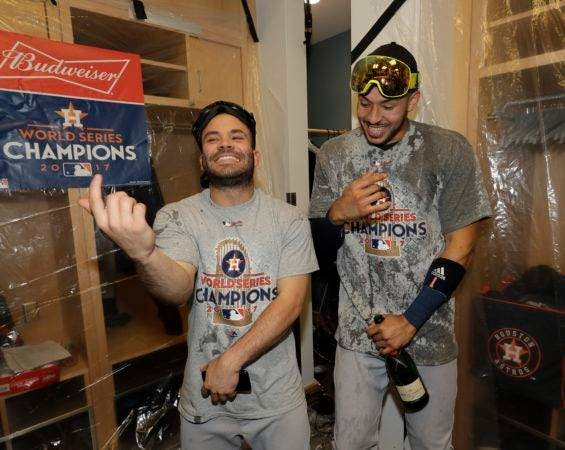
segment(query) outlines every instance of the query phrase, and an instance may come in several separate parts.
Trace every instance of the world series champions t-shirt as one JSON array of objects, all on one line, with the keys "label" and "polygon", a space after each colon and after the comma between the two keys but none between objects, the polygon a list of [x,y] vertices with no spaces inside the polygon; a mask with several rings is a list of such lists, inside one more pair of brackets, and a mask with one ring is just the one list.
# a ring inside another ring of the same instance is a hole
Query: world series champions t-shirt
[{"label": "world series champions t-shirt", "polygon": [[[438,127],[411,121],[409,130],[397,144],[390,148],[383,149],[369,144],[360,128],[326,142],[319,151],[310,208],[310,218],[324,217],[331,205],[351,182],[376,167],[385,167],[389,177],[383,184],[391,201],[390,208],[369,218],[347,222],[344,226],[345,240],[338,252],[337,265],[341,281],[339,297],[339,321],[336,338],[343,348],[377,355],[374,343],[366,336],[366,329],[376,313],[402,314],[417,296],[431,262],[444,251],[446,234],[489,216],[491,211],[476,158],[467,140],[458,133]],[[432,365],[445,363],[457,357],[457,349],[454,337],[454,304],[452,299],[440,307],[420,329],[409,347],[410,352],[417,364]]]},{"label": "world series champions t-shirt", "polygon": [[252,390],[250,394],[237,394],[234,401],[216,405],[201,395],[202,382],[201,367],[221,354],[249,330],[260,315],[273,301],[277,301],[277,279],[310,273],[318,269],[308,219],[296,208],[255,189],[253,196],[247,203],[231,207],[221,207],[213,203],[208,190],[166,206],[158,214],[154,226],[157,237],[157,247],[174,260],[190,263],[198,268],[189,318],[188,352],[179,410],[186,420],[198,423],[223,415],[246,419],[267,417],[290,411],[306,401],[298,368],[293,334],[289,331],[275,346],[245,368],[249,373]]}]

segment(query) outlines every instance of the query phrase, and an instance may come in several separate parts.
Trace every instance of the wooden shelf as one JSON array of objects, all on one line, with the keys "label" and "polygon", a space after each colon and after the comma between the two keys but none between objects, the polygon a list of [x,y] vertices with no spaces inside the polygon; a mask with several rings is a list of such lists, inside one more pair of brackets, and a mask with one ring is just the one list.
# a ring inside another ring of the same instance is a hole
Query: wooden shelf
[{"label": "wooden shelf", "polygon": [[186,104],[188,101],[188,76],[185,70],[173,69],[160,65],[151,65],[141,64],[142,74],[143,90],[146,95],[152,96],[177,99],[175,98],[185,99]]},{"label": "wooden shelf", "polygon": [[116,391],[115,398],[117,399],[135,392],[145,389],[149,386],[157,384],[170,375],[182,378],[186,364],[187,352],[187,346],[185,341],[183,343],[169,347],[163,350],[146,355],[140,358],[129,360],[113,367],[115,387]]},{"label": "wooden shelf", "polygon": [[497,25],[488,28],[485,33],[484,62],[484,66],[494,66],[515,61],[534,57],[538,55],[555,53],[563,50],[563,37],[560,28],[557,24],[565,11],[565,8],[538,8],[539,13],[529,14],[531,10],[511,16],[514,20],[508,21],[508,17],[500,20],[492,21]]},{"label": "wooden shelf", "polygon": [[16,437],[12,434],[19,432],[23,434],[33,430],[61,420],[84,411],[88,409],[83,380],[75,379],[69,381],[48,386],[39,390],[29,391],[6,401],[6,408],[10,425],[11,438]]},{"label": "wooden shelf", "polygon": [[487,28],[493,28],[502,25],[538,15],[552,10],[558,11],[558,9],[565,7],[565,0],[560,0],[558,3],[554,3],[547,5],[536,7],[533,9],[496,20],[488,23]]},{"label": "wooden shelf", "polygon": [[[88,373],[88,367],[82,355],[78,355],[77,361],[73,366],[67,367],[62,367],[61,369],[59,382],[69,380],[78,376],[83,376]],[[41,387],[20,392],[6,395],[0,398],[2,400],[7,400],[19,396],[44,388],[45,387]]]},{"label": "wooden shelf", "polygon": [[[95,437],[93,433],[93,428],[89,417],[90,413],[88,406],[58,417],[57,423],[50,420],[43,422],[24,430],[13,433],[10,437],[11,441],[8,445],[8,449],[19,450],[24,450],[44,448],[45,442],[41,442],[38,446],[38,440],[43,440],[45,435],[50,435],[57,439],[57,436],[61,436],[65,443],[64,448],[82,449],[86,448],[91,449],[95,448]],[[66,432],[66,437],[60,433],[63,428]],[[38,434],[34,435],[37,430]]]},{"label": "wooden shelf", "polygon": [[71,366],[61,368],[60,381],[64,381],[79,376],[85,376],[88,372],[88,367],[83,355],[78,353],[75,364]]},{"label": "wooden shelf", "polygon": [[191,108],[190,102],[188,99],[180,98],[175,98],[158,96],[150,95],[145,95],[144,98],[146,104],[151,105],[169,106],[181,108]]},{"label": "wooden shelf", "polygon": [[536,55],[531,57],[513,60],[498,64],[483,67],[479,69],[479,77],[481,78],[490,77],[506,73],[516,72],[550,64],[562,63],[565,59],[565,49],[558,51]]},{"label": "wooden shelf", "polygon": [[108,331],[109,351],[109,357],[111,364],[115,364],[175,345],[186,341],[186,334],[175,336],[170,336],[163,333],[161,323],[146,321],[141,318],[134,319],[124,327],[117,327]]},{"label": "wooden shelf", "polygon": [[186,65],[187,59],[185,34],[165,29],[160,26],[153,26],[142,22],[114,17],[76,8],[71,8],[71,18],[75,43],[120,51],[137,53],[144,59],[178,65]]},{"label": "wooden shelf", "polygon": [[141,58],[141,64],[144,65],[153,66],[165,69],[176,71],[180,71],[187,72],[187,67],[183,65],[163,62]]},{"label": "wooden shelf", "polygon": [[117,302],[120,312],[125,312],[131,316],[131,320],[122,326],[111,327],[106,329],[108,342],[108,359],[112,365],[158,351],[186,341],[186,314],[181,310],[181,320],[183,324],[184,331],[182,335],[167,335],[163,323],[158,317],[157,307],[140,284],[138,278],[134,277],[125,280],[116,286]]}]

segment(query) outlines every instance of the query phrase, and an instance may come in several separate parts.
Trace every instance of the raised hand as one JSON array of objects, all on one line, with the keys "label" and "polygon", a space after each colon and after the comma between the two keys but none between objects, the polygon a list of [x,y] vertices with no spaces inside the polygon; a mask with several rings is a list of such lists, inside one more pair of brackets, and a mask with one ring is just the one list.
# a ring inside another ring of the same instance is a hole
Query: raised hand
[{"label": "raised hand", "polygon": [[100,174],[94,176],[89,187],[89,193],[88,198],[79,199],[79,204],[93,216],[98,227],[135,261],[142,261],[150,257],[155,249],[155,234],[145,219],[146,207],[143,203],[139,203],[124,192],[118,192],[108,195],[105,201],[102,197],[102,188],[103,180]]},{"label": "raised hand", "polygon": [[386,193],[382,191],[377,182],[386,179],[387,175],[383,173],[376,173],[372,171],[363,175],[352,182],[346,187],[342,194],[332,205],[328,213],[329,219],[335,224],[340,225],[347,221],[367,217],[374,213],[386,210],[390,207],[390,201],[378,201],[386,198]]}]

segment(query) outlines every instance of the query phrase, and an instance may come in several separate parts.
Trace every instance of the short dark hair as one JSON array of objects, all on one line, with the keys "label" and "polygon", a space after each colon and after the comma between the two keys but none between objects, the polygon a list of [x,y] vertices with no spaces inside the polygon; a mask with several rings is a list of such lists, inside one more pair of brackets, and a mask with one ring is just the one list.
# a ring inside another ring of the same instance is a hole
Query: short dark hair
[{"label": "short dark hair", "polygon": [[256,140],[256,122],[253,114],[244,109],[242,106],[232,102],[220,100],[212,103],[203,108],[200,112],[192,127],[192,132],[201,151],[202,149],[202,133],[210,121],[216,116],[220,114],[229,114],[235,117],[245,124],[251,133],[251,144],[253,149],[255,148]]}]

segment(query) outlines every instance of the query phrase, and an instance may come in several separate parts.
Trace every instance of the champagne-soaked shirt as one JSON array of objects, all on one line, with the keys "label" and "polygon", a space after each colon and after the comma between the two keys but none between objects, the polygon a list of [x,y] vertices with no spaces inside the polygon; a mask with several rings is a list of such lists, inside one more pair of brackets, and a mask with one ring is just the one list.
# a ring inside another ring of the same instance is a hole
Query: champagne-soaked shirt
[{"label": "champagne-soaked shirt", "polygon": [[201,394],[202,381],[200,367],[223,352],[248,331],[260,315],[273,301],[277,301],[277,280],[286,277],[310,273],[318,269],[312,242],[308,219],[295,207],[273,198],[256,189],[252,198],[244,204],[232,207],[220,207],[212,202],[208,190],[164,207],[158,214],[154,226],[157,237],[157,246],[174,260],[190,263],[198,268],[189,319],[188,354],[179,408],[180,413],[189,421],[199,423],[221,415],[247,419],[262,418],[290,411],[305,401],[301,378],[297,364],[293,334],[289,331],[280,342],[247,367],[252,385],[252,394],[238,394],[233,402],[228,402],[224,405],[212,405],[210,398],[203,398]]},{"label": "champagne-soaked shirt", "polygon": [[[388,179],[384,186],[390,193],[392,203],[390,208],[371,219],[350,222],[345,224],[345,242],[338,252],[337,265],[341,280],[339,298],[339,321],[336,337],[340,345],[346,349],[375,354],[377,350],[364,332],[376,313],[402,314],[417,296],[431,262],[441,254],[445,246],[444,235],[490,215],[490,207],[476,158],[467,140],[458,133],[437,127],[411,121],[410,128],[401,141],[392,147],[384,150],[369,144],[360,128],[326,142],[319,151],[310,208],[310,218],[324,217],[330,206],[350,183],[373,168],[377,162],[387,167]],[[457,348],[454,337],[454,302],[453,298],[439,308],[421,328],[408,348],[417,364],[432,365],[446,363],[457,356]]]}]

